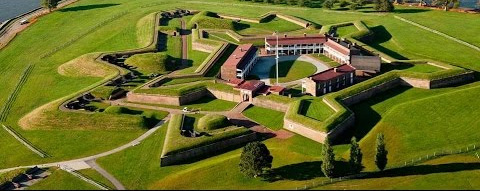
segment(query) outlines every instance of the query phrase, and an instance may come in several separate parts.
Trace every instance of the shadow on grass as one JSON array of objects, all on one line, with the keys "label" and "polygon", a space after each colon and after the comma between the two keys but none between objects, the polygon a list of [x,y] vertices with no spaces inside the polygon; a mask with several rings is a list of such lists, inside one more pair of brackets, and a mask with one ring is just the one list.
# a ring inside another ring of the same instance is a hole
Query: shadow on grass
[{"label": "shadow on grass", "polygon": [[425,175],[437,173],[448,173],[464,171],[480,170],[480,163],[447,163],[449,164],[429,165],[422,165],[405,167],[393,169],[386,170],[382,172],[378,172],[369,174],[361,179],[377,178],[386,177],[396,177],[416,175]]},{"label": "shadow on grass", "polygon": [[396,9],[395,8],[394,13],[418,13],[432,11],[428,9]]},{"label": "shadow on grass", "polygon": [[[287,180],[302,181],[314,179],[320,177],[325,177],[321,169],[322,161],[311,161],[309,162],[305,162],[294,164],[292,164],[273,169],[267,174],[263,176],[264,180],[268,182],[273,182],[283,180]],[[348,170],[348,163],[343,161],[335,161],[336,171],[335,169],[336,177],[345,175]]]},{"label": "shadow on grass", "polygon": [[105,8],[119,5],[121,4],[115,3],[116,4],[111,3],[109,4],[98,4],[88,5],[72,7],[61,9],[60,12],[64,12],[81,11],[94,9]]},{"label": "shadow on grass", "polygon": [[352,136],[354,136],[359,140],[368,134],[375,126],[381,119],[381,115],[376,111],[372,107],[377,104],[394,97],[412,88],[410,87],[400,86],[393,89],[387,91],[371,98],[367,101],[361,102],[350,107],[350,108],[355,114],[355,122],[354,127],[349,129],[345,134],[344,139],[341,139],[334,142],[334,144],[348,144]]},{"label": "shadow on grass", "polygon": [[374,33],[375,39],[371,42],[364,42],[381,52],[382,52],[396,59],[403,60],[409,59],[405,57],[400,54],[381,45],[381,43],[387,42],[392,39],[392,36],[387,30],[384,26],[378,25],[380,26],[371,27],[370,30]]}]

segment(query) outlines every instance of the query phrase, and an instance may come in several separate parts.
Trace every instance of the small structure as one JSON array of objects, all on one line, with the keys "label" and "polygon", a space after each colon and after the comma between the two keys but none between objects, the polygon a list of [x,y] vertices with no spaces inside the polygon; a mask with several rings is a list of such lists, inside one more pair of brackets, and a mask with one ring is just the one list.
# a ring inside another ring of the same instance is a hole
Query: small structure
[{"label": "small structure", "polygon": [[310,94],[313,96],[318,96],[323,95],[327,93],[339,90],[354,84],[355,72],[355,68],[347,64],[345,64],[338,67],[329,69],[325,71],[315,74],[305,79],[303,85],[302,83],[302,88],[304,88],[306,93]]},{"label": "small structure", "polygon": [[381,64],[381,58],[377,55],[373,53],[354,43],[336,38],[329,38],[325,44],[323,53],[324,55],[341,64],[348,64],[352,66],[356,69],[356,75],[361,76],[373,74],[380,72]]},{"label": "small structure", "polygon": [[251,102],[254,95],[260,90],[265,87],[265,83],[259,80],[250,80],[248,81],[244,81],[235,87],[235,88],[240,90],[240,94],[242,98],[243,101],[247,101]]},{"label": "small structure", "polygon": [[245,79],[256,63],[257,59],[257,48],[252,45],[254,44],[242,44],[244,45],[239,45],[221,67],[221,78],[228,81],[232,79]]}]

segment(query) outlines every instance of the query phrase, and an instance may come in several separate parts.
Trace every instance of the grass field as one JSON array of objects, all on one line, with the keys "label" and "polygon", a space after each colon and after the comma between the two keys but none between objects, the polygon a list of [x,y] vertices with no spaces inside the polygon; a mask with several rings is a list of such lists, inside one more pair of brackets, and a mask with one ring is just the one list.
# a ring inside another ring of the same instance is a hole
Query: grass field
[{"label": "grass field", "polygon": [[411,167],[389,170],[383,173],[378,173],[369,178],[347,181],[342,182],[316,188],[319,190],[338,190],[342,189],[353,190],[374,190],[378,189],[385,190],[416,190],[431,189],[433,188],[443,190],[472,189],[476,189],[480,186],[479,176],[480,162],[473,153],[469,153],[443,157],[436,159]]},{"label": "grass field", "polygon": [[188,36],[188,67],[184,69],[179,70],[178,73],[182,74],[193,73],[205,60],[209,55],[209,53],[201,52],[202,51],[193,50],[192,45],[192,41],[191,36],[192,35]]},{"label": "grass field", "polygon": [[28,190],[97,190],[98,188],[72,175],[67,172],[57,168],[54,168],[49,170],[53,172],[52,173],[49,177],[43,180],[42,180],[28,188]]},{"label": "grass field", "polygon": [[104,177],[99,173],[95,170],[91,168],[90,169],[86,169],[80,170],[78,172],[87,177],[109,188],[115,188],[115,187],[109,180]]},{"label": "grass field", "polygon": [[268,35],[274,33],[275,31],[282,32],[286,32],[298,30],[304,28],[300,26],[285,20],[276,17],[264,23],[255,23],[245,22],[243,21],[239,22],[240,27],[241,28],[236,31],[240,34],[243,35]]},{"label": "grass field", "polygon": [[[316,67],[310,63],[302,61],[286,61],[282,62],[279,62],[279,83],[282,83],[289,82],[301,79],[309,76],[314,74],[316,71]],[[270,71],[270,77],[272,81],[276,79],[276,67],[274,66],[273,65]]]},{"label": "grass field", "polygon": [[182,109],[185,107],[192,109],[203,111],[228,111],[234,108],[237,103],[223,100],[209,97],[203,97],[203,98],[185,105],[179,106],[168,105],[158,104],[147,104],[150,105],[157,106],[161,107],[178,109]]},{"label": "grass field", "polygon": [[254,106],[250,106],[252,107],[247,108],[243,113],[246,117],[270,129],[275,130],[279,130],[283,129],[283,127],[284,113],[282,112],[277,111],[260,107]]},{"label": "grass field", "polygon": [[344,37],[349,35],[355,32],[358,32],[358,29],[353,25],[347,25],[349,26],[338,27],[336,30],[336,34],[340,37]]},{"label": "grass field", "polygon": [[[240,149],[235,150],[227,153],[194,163],[164,167],[158,168],[161,151],[164,141],[165,127],[162,128],[137,147],[131,148],[111,156],[99,159],[98,163],[104,167],[123,183],[129,189],[231,189],[233,184],[238,189],[246,189],[254,187],[258,189],[269,189],[294,188],[303,184],[309,180],[324,180],[323,174],[320,171],[320,166],[318,160],[321,154],[321,144],[299,136],[295,136],[287,140],[272,139],[265,142],[272,153],[274,157],[273,167],[275,172],[275,178],[272,178],[268,181],[261,178],[253,179],[247,178],[238,172],[238,162],[240,154]],[[180,180],[184,178],[190,178],[189,183]],[[227,179],[220,177],[230,177]]]},{"label": "grass field", "polygon": [[306,100],[301,103],[303,104],[300,111],[300,114],[304,115],[311,118],[319,121],[323,121],[329,117],[334,114],[334,111],[327,105],[323,102],[317,101],[312,101]]}]

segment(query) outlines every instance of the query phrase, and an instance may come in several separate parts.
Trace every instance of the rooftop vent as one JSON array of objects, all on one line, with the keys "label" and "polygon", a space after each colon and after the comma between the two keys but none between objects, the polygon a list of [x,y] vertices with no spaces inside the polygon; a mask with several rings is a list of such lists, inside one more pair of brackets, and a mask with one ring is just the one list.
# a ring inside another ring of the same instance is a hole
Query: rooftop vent
[{"label": "rooftop vent", "polygon": [[337,73],[339,71],[338,68],[334,68],[334,72]]}]

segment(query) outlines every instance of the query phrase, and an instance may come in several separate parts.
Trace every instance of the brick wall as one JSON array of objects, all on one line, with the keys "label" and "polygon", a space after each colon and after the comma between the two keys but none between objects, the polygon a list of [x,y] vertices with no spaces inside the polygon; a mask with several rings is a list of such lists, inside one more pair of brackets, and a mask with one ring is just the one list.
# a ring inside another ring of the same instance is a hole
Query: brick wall
[{"label": "brick wall", "polygon": [[[257,106],[274,110],[282,112],[286,112],[287,111],[290,104],[281,103],[270,100],[261,99],[255,98],[253,98],[252,104],[256,106]],[[261,96],[263,95],[258,95]]]}]

